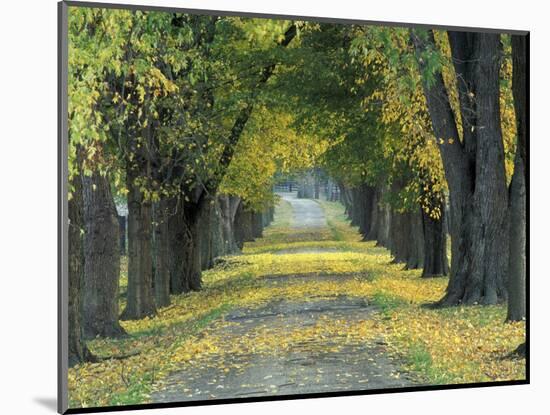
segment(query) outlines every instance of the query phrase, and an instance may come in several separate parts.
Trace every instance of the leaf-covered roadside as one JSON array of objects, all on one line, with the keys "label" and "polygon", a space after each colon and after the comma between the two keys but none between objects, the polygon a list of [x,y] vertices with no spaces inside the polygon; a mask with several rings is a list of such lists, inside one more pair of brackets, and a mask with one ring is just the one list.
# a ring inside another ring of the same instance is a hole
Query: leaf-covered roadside
[{"label": "leaf-covered roadside", "polygon": [[[204,276],[205,286],[202,291],[173,297],[171,306],[160,310],[157,317],[122,323],[129,334],[127,338],[117,340],[97,339],[88,344],[93,352],[103,359],[100,363],[89,363],[76,366],[69,371],[70,407],[83,407],[144,403],[149,401],[151,392],[162,387],[163,381],[170,372],[187,365],[206,367],[213,365],[224,366],[223,371],[242,370],[244,364],[236,365],[229,357],[235,354],[260,353],[267,355],[276,351],[292,350],[296,345],[314,341],[332,348],[338,348],[382,338],[393,355],[401,360],[405,369],[415,372],[426,383],[462,383],[525,379],[525,360],[506,358],[525,337],[525,323],[503,323],[506,313],[505,306],[428,309],[422,305],[440,299],[447,284],[447,278],[421,279],[419,270],[403,271],[402,265],[392,264],[388,252],[370,242],[360,242],[360,235],[344,221],[342,208],[336,203],[322,202],[332,237],[326,238],[327,230],[303,230],[296,235],[296,230],[288,227],[290,210],[278,209],[274,224],[266,230],[264,238],[246,246],[242,256],[225,258]],[[228,339],[217,334],[220,328],[232,324],[223,319],[225,312],[238,307],[256,307],[278,299],[306,301],[316,298],[332,298],[340,295],[363,298],[378,306],[379,312],[363,320],[351,322],[326,318],[320,324],[294,331],[282,340],[274,328],[262,327],[246,335]],[[289,275],[289,284],[267,284],[272,275]],[[292,275],[332,275],[332,279],[318,280],[292,277]],[[296,249],[303,247],[335,250],[312,253],[295,253]],[[284,243],[285,235],[294,235],[291,242]]]}]

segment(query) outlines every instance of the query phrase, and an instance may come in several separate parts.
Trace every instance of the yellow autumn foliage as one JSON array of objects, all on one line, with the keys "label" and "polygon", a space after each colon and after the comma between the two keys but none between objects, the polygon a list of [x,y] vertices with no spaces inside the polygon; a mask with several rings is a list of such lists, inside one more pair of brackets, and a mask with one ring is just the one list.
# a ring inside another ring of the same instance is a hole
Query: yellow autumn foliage
[{"label": "yellow autumn foliage", "polygon": [[[269,355],[290,352],[303,345],[337,351],[344,347],[382,339],[393,357],[423,382],[431,384],[466,383],[499,380],[525,379],[525,360],[505,357],[525,339],[525,323],[504,324],[505,306],[430,309],[423,306],[442,298],[447,284],[447,278],[421,279],[420,270],[403,271],[402,265],[392,264],[389,253],[372,242],[360,242],[360,235],[345,221],[343,209],[338,203],[320,202],[327,216],[328,228],[296,230],[289,227],[291,211],[282,200],[274,222],[265,232],[265,237],[245,246],[243,255],[227,257],[215,268],[204,273],[204,290],[172,297],[172,305],[160,310],[155,317],[121,323],[130,335],[121,339],[96,339],[87,343],[92,351],[101,358],[101,362],[82,364],[69,369],[70,407],[148,403],[152,392],[159,389],[170,372],[187,367],[205,368],[210,367],[222,368],[224,372],[243,369],[247,363],[231,358],[236,355],[257,354]],[[260,325],[243,334],[237,330],[228,337],[235,322],[225,320],[224,316],[231,309],[260,307],[278,299],[302,301],[333,298],[341,295],[362,299],[377,306],[379,311],[360,320],[345,321],[325,316],[311,326],[287,330],[283,339],[276,326]],[[284,276],[285,283],[269,283],[276,276]],[[290,242],[284,242],[285,235],[294,235]],[[307,278],[326,274],[331,278]]]}]

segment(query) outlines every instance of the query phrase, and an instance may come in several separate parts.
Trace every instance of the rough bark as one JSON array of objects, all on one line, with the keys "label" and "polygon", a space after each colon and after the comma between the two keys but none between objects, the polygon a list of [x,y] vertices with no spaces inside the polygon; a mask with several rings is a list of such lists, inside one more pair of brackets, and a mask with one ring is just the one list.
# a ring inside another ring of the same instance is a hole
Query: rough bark
[{"label": "rough bark", "polygon": [[479,64],[475,67],[476,101],[476,158],[473,221],[472,268],[466,276],[467,281],[463,298],[466,303],[480,302],[486,304],[493,304],[507,298],[506,281],[508,258],[508,227],[507,208],[508,200],[504,162],[504,150],[501,129],[499,97],[500,83],[500,39],[499,35],[482,34],[473,42],[475,53],[479,58]]},{"label": "rough bark", "polygon": [[359,231],[364,238],[370,232],[370,223],[372,212],[372,201],[374,192],[374,188],[365,184],[363,184],[350,189],[349,195],[350,193],[349,202],[346,197],[343,202],[349,204],[349,211],[352,225],[358,227]]},{"label": "rough bark", "polygon": [[508,273],[508,308],[507,321],[522,321],[526,316],[526,192],[523,162],[519,154],[516,156],[515,169],[510,188],[510,204],[509,208],[510,214],[510,237]]},{"label": "rough bark", "polygon": [[408,212],[400,213],[393,210],[391,214],[391,223],[389,239],[390,239],[389,248],[393,258],[393,263],[401,263],[405,264],[405,269],[414,269],[422,267],[424,259],[424,240],[421,215],[419,209],[412,212]]},{"label": "rough bark", "polygon": [[438,219],[431,218],[426,212],[422,211],[423,226],[424,234],[424,260],[422,277],[426,278],[440,276],[445,276],[449,274],[449,265],[447,255],[447,236],[444,228],[445,210],[441,205],[441,217]]},{"label": "rough bark", "polygon": [[[507,321],[518,321],[526,318],[526,243],[527,239],[526,208],[527,197],[526,190],[527,176],[526,172],[527,166],[527,110],[526,106],[528,89],[526,73],[528,72],[528,63],[527,59],[528,37],[513,35],[512,40],[513,70],[513,91],[517,130],[517,144],[514,171],[510,188],[509,208],[510,234],[510,245],[508,269],[508,308]],[[522,350],[525,356],[525,343]]]},{"label": "rough bark", "polygon": [[242,250],[245,242],[250,242],[254,241],[253,232],[252,213],[246,209],[243,203],[241,202],[238,207],[235,216],[234,224],[235,238],[238,247]]},{"label": "rough bark", "polygon": [[353,227],[354,226],[358,227],[360,233],[362,233],[363,228],[362,217],[361,213],[363,202],[362,204],[362,199],[361,190],[358,188],[351,188],[349,194],[350,192],[350,197],[351,201],[350,206],[351,223]]},{"label": "rough bark", "polygon": [[[450,194],[452,253],[451,275],[445,297],[441,300],[440,305],[471,304],[476,303],[493,304],[506,298],[505,279],[507,264],[508,238],[501,236],[507,234],[507,197],[504,164],[504,152],[501,131],[499,101],[500,38],[498,34],[482,33],[448,32],[457,80],[464,135],[460,137],[440,70],[436,71],[428,82],[425,76],[423,85],[434,132],[438,140]],[[429,31],[427,37],[420,36],[412,29],[411,38],[416,50],[419,66],[423,72],[426,68],[425,53],[435,48],[433,33]]]},{"label": "rough bark", "polygon": [[170,284],[170,293],[175,294],[180,294],[184,292],[184,262],[183,257],[185,248],[186,236],[186,229],[185,220],[183,212],[182,201],[176,198],[170,198],[167,202],[168,252],[168,265]]},{"label": "rough bark", "polygon": [[213,220],[214,209],[213,208],[213,199],[208,197],[208,202],[206,202],[204,207],[200,212],[198,228],[200,229],[201,240],[200,241],[201,269],[203,270],[211,268],[213,262],[212,247],[214,227]]},{"label": "rough bark", "polygon": [[222,224],[221,211],[219,205],[219,197],[211,197],[208,202],[208,206],[201,210],[201,215],[199,228],[201,232],[201,265],[203,270],[209,269],[213,267],[215,258],[226,254],[224,248]]},{"label": "rough bark", "polygon": [[363,241],[371,240],[367,236],[371,232],[372,224],[373,210],[375,206],[375,188],[366,184],[362,184],[360,188],[360,213],[359,211],[360,219],[360,232],[363,236]]},{"label": "rough bark", "polygon": [[382,202],[380,204],[378,216],[379,220],[378,219],[377,242],[377,246],[389,247],[390,243],[391,216],[390,207],[388,203]]},{"label": "rough bark", "polygon": [[228,254],[226,250],[225,243],[223,237],[223,232],[222,213],[220,205],[220,200],[217,196],[214,200],[215,200],[211,215],[212,219],[212,232],[210,254],[211,252],[211,264],[213,265],[216,258]]},{"label": "rough bark", "polygon": [[401,236],[408,239],[408,247],[407,252],[408,252],[405,269],[415,269],[423,267],[425,254],[424,249],[425,248],[424,233],[422,218],[422,213],[420,207],[411,212],[407,212],[409,229],[407,234]]},{"label": "rough bark", "polygon": [[172,278],[174,292],[178,294],[201,289],[202,282],[201,236],[200,221],[201,208],[195,203],[179,201],[181,206],[178,210],[177,215],[178,215],[177,224],[179,227],[173,235],[175,239],[174,246],[179,250],[174,259]]},{"label": "rough bark", "polygon": [[197,205],[193,204],[186,205],[184,208],[186,220],[186,241],[184,255],[184,276],[185,280],[184,287],[185,291],[196,291],[201,289],[202,283],[201,250],[200,250],[202,234],[201,233],[199,217],[201,210]]},{"label": "rough bark", "polygon": [[170,283],[169,260],[169,242],[168,219],[169,212],[166,199],[162,199],[159,203],[154,206],[154,217],[155,221],[154,238],[155,242],[154,283],[155,302],[156,306],[160,308],[170,305]]},{"label": "rough bark", "polygon": [[170,258],[169,262],[170,280],[170,292],[174,294],[179,294],[200,289],[202,284],[201,225],[200,217],[201,209],[195,202],[185,202],[181,199],[171,199],[169,208],[170,214],[168,220],[169,234],[168,238],[169,244]]},{"label": "rough bark", "polygon": [[381,218],[380,217],[380,189],[377,187],[375,187],[372,193],[372,199],[370,205],[371,209],[369,223],[370,221],[370,227],[369,232],[365,235],[364,240],[373,241],[378,240],[378,236]]},{"label": "rough bark", "polygon": [[222,228],[222,237],[224,244],[224,253],[231,254],[239,251],[235,238],[234,223],[235,217],[240,201],[239,197],[224,195],[219,195],[219,202],[221,214]]},{"label": "rough bark", "polygon": [[408,263],[410,245],[408,236],[410,231],[410,218],[408,214],[404,213],[399,213],[392,209],[391,216],[390,240],[389,247],[388,246],[393,257],[393,263]]},{"label": "rough bark", "polygon": [[120,251],[119,230],[119,221],[107,177],[101,176],[97,171],[90,176],[82,176],[82,182],[84,209],[85,233],[84,238],[84,253],[85,257],[82,311],[82,325],[83,333],[86,338],[103,337],[116,337],[126,333],[119,323],[119,304]]},{"label": "rough bark", "polygon": [[68,202],[68,218],[69,222],[68,231],[68,330],[68,356],[69,366],[88,361],[96,361],[95,357],[90,352],[82,338],[81,319],[81,301],[84,270],[84,260],[82,230],[84,229],[82,191],[82,186],[80,176],[76,176],[71,182],[73,190],[72,197]]},{"label": "rough bark", "polygon": [[[152,203],[144,197],[136,180],[140,177],[148,177],[140,174],[140,170],[130,161],[127,167],[128,209],[128,278],[127,301],[126,307],[122,314],[121,319],[128,320],[141,319],[145,317],[154,315],[156,311],[153,289],[152,238]],[[146,167],[149,163],[144,163]]]}]

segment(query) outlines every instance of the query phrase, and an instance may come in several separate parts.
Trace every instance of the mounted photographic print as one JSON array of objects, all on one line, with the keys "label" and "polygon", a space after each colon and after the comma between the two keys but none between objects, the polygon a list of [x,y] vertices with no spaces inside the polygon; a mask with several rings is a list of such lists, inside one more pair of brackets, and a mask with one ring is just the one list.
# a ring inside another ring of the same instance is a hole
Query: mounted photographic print
[{"label": "mounted photographic print", "polygon": [[528,32],[523,32],[182,9],[75,2],[59,3],[59,232],[59,412],[64,413],[380,393],[528,383],[528,221]]}]

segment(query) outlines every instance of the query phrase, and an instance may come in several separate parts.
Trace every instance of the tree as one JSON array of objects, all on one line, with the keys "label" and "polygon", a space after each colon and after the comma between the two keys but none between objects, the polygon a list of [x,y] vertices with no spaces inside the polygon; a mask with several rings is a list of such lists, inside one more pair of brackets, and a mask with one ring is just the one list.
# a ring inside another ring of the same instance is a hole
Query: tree
[{"label": "tree", "polygon": [[103,27],[117,27],[117,25],[105,24],[103,11],[93,9],[76,9],[69,14],[69,140],[69,174],[72,196],[82,204],[82,225],[84,250],[82,268],[83,276],[81,297],[82,327],[86,337],[105,336],[116,336],[124,333],[118,322],[119,249],[118,244],[118,228],[108,175],[112,168],[106,147],[109,137],[109,124],[104,122],[101,102],[106,88],[104,81],[104,71],[119,62],[114,58],[118,43],[104,33]]},{"label": "tree", "polygon": [[[256,103],[258,94],[273,75],[277,66],[275,63],[268,63],[260,69],[258,76],[252,76],[251,85],[238,105],[240,109],[233,120],[230,129],[226,132],[222,129],[222,136],[215,140],[219,145],[213,156],[212,170],[206,172],[200,181],[193,180],[186,184],[188,196],[184,198],[180,212],[181,222],[185,227],[185,231],[180,231],[176,245],[182,246],[184,254],[181,261],[176,263],[184,273],[173,273],[177,279],[173,285],[183,292],[200,289],[201,283],[200,233],[199,222],[202,212],[208,205],[210,196],[216,195],[232,161],[237,146],[244,130],[251,116]],[[296,35],[296,26],[291,24],[275,43],[275,49],[287,47]],[[183,278],[179,279],[180,274]]]},{"label": "tree", "polygon": [[526,74],[528,70],[527,56],[528,40],[527,36],[513,35],[512,40],[513,70],[513,80],[512,84],[517,127],[517,145],[513,175],[511,180],[509,202],[510,242],[508,269],[508,308],[507,321],[518,321],[526,318],[526,188],[527,178],[526,171],[527,161],[526,157],[527,139],[527,81]]},{"label": "tree", "polygon": [[[341,193],[352,223],[358,227],[365,240],[375,240],[391,249],[396,262],[404,262],[408,268],[424,267],[424,276],[445,275],[448,271],[443,220],[446,184],[438,151],[432,143],[434,139],[418,74],[406,71],[407,67],[399,62],[400,56],[409,53],[407,30],[367,28],[356,26],[341,28],[328,25],[312,25],[302,36],[299,59],[300,65],[287,75],[286,87],[287,95],[284,99],[298,115],[298,130],[314,131],[317,135],[327,137],[329,144],[322,156],[323,167],[341,185]],[[296,83],[302,86],[298,91],[295,87]],[[390,56],[386,55],[386,51],[395,52]]]},{"label": "tree", "polygon": [[95,171],[91,176],[82,176],[82,189],[84,205],[84,222],[85,226],[84,241],[84,274],[82,312],[82,323],[84,336],[91,339],[97,336],[108,337],[116,337],[126,333],[119,323],[119,308],[118,304],[120,267],[119,228],[116,209],[113,200],[108,178]]},{"label": "tree", "polygon": [[[393,225],[402,223],[406,226],[396,230],[397,242],[388,244],[389,247],[404,245],[399,255],[408,268],[423,268],[422,277],[448,275],[448,264],[446,244],[447,237],[443,226],[447,186],[439,153],[434,144],[435,140],[418,73],[407,69],[410,65],[410,45],[407,31],[403,29],[390,29],[379,28],[368,31],[366,38],[358,39],[354,46],[357,51],[365,50],[365,64],[369,65],[374,61],[379,62],[378,69],[383,75],[383,81],[370,99],[382,103],[381,123],[386,127],[386,150],[391,168],[387,170],[394,181],[402,182],[394,191],[394,207],[406,215]],[[408,238],[398,237],[407,234]]]},{"label": "tree", "polygon": [[154,205],[154,243],[155,247],[154,266],[154,284],[155,302],[156,306],[160,308],[170,305],[170,285],[169,258],[170,249],[168,237],[169,233],[168,223],[167,219],[170,215],[167,204],[167,200],[163,199]]},{"label": "tree", "polygon": [[95,361],[95,357],[91,353],[83,340],[81,324],[81,302],[83,277],[84,254],[82,245],[83,227],[82,200],[82,187],[80,175],[73,174],[70,184],[72,188],[69,198],[68,205],[68,218],[69,222],[68,243],[68,282],[69,286],[68,305],[68,331],[69,335],[68,342],[68,352],[69,366],[86,361],[91,362]]},{"label": "tree", "polygon": [[493,304],[506,298],[505,278],[507,264],[508,238],[500,236],[507,233],[508,226],[506,213],[507,199],[503,144],[501,128],[499,94],[500,36],[496,34],[456,32],[448,33],[458,92],[462,131],[460,135],[440,67],[433,62],[438,57],[433,32],[427,31],[411,30],[411,40],[415,47],[418,65],[423,76],[423,86],[434,132],[438,140],[450,194],[452,251],[451,277],[445,297],[441,301],[441,305],[469,304],[478,303]]}]

